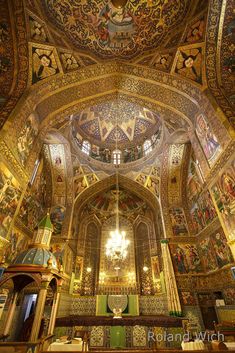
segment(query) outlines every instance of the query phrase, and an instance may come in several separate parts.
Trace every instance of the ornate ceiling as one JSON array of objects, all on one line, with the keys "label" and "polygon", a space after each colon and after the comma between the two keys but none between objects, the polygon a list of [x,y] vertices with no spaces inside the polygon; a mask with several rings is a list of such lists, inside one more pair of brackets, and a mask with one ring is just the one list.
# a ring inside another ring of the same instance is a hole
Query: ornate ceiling
[{"label": "ornate ceiling", "polygon": [[120,144],[126,144],[139,141],[143,142],[146,138],[152,136],[159,128],[161,124],[158,115],[134,101],[124,99],[120,94],[117,97],[112,99],[84,109],[79,115],[75,115],[73,123],[75,130],[81,134],[83,138],[88,138],[92,142],[99,144],[105,142],[105,145],[115,145],[116,141]]},{"label": "ornate ceiling", "polygon": [[65,0],[61,1],[47,0],[43,0],[44,8],[50,22],[65,33],[68,39],[73,46],[79,49],[87,50],[101,58],[119,58],[128,59],[146,51],[157,48],[166,41],[174,28],[186,20],[191,0],[129,0],[125,8],[121,9],[115,8],[110,1],[104,0],[90,0],[89,2],[82,0]]}]

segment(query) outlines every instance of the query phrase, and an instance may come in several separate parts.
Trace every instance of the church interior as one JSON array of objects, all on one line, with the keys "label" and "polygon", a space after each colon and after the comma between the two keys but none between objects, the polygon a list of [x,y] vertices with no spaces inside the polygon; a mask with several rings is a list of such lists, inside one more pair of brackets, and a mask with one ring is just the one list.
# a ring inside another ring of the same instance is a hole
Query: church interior
[{"label": "church interior", "polygon": [[235,0],[0,0],[0,314],[0,353],[28,353],[80,351],[109,352],[116,350],[128,352],[165,352],[224,350],[235,351],[235,117],[234,53],[235,41]]}]

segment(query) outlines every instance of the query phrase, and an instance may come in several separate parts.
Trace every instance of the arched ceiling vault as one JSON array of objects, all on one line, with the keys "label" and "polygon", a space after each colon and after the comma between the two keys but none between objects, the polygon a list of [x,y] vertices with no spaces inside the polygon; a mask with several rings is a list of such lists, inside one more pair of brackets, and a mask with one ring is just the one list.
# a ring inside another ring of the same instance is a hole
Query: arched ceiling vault
[{"label": "arched ceiling vault", "polygon": [[[74,204],[74,215],[78,216],[86,204],[92,199],[99,194],[108,190],[112,187],[115,187],[116,183],[116,175],[113,175],[100,181],[92,185],[78,196]],[[159,208],[159,204],[157,198],[148,190],[141,185],[134,181],[124,176],[119,175],[119,186],[122,188],[130,191],[146,202],[151,208],[155,210],[155,213]]]},{"label": "arched ceiling vault", "polygon": [[[163,117],[167,117],[170,113],[176,115],[193,123],[195,116],[201,112],[205,106],[207,111],[203,111],[207,116],[208,110],[213,110],[213,109],[208,99],[197,85],[185,79],[177,78],[169,74],[155,70],[130,64],[115,62],[106,62],[108,63],[94,65],[91,67],[81,69],[71,73],[60,75],[30,87],[28,93],[21,99],[26,101],[22,105],[22,120],[34,109],[38,114],[41,124],[41,128],[46,128],[64,120],[68,116],[77,112],[95,103],[106,100],[109,96],[120,92],[124,94],[132,100],[136,99],[148,108],[154,111],[159,111]],[[20,125],[20,121],[16,122]]]}]

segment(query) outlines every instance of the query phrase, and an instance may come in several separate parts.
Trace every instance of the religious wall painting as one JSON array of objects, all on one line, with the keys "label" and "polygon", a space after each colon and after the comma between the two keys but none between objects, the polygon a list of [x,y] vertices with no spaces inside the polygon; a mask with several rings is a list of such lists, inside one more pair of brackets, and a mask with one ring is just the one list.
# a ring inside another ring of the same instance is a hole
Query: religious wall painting
[{"label": "religious wall painting", "polygon": [[26,249],[27,249],[28,243],[29,243],[29,239],[26,235],[19,231],[15,228],[14,227],[11,231],[9,238],[9,244],[4,248],[4,252],[3,255],[5,256],[5,260],[7,264],[13,263],[12,262],[18,254]]},{"label": "religious wall painting", "polygon": [[44,0],[43,5],[50,21],[65,34],[68,40],[79,49],[85,49],[102,58],[118,58],[127,59],[142,54],[146,51],[156,48],[167,39],[173,27],[181,23],[187,13],[189,5],[189,0],[182,1],[177,0],[174,3],[163,1],[159,10],[159,3],[151,2],[150,6],[145,2],[127,3],[127,5],[119,8],[114,6],[111,2],[93,0],[87,8],[83,3],[78,3],[75,7],[73,1],[69,0],[63,3],[50,0]]},{"label": "religious wall painting", "polygon": [[83,257],[81,256],[76,256],[75,265],[75,279],[79,281],[81,281],[81,278],[83,270]]},{"label": "religious wall painting", "polygon": [[159,280],[160,276],[161,269],[160,268],[159,257],[157,256],[153,256],[151,257],[152,273],[153,277],[154,281],[155,281]]},{"label": "religious wall painting", "polygon": [[235,289],[234,287],[230,287],[223,290],[223,295],[225,302],[226,305],[235,305]]},{"label": "religious wall painting", "polygon": [[51,246],[50,251],[52,252],[56,259],[57,263],[58,269],[62,269],[60,268],[64,267],[64,261],[65,247],[65,243],[52,243]]},{"label": "religious wall painting", "polygon": [[214,183],[211,189],[213,197],[217,206],[220,215],[222,219],[223,225],[225,229],[227,236],[229,240],[235,238],[235,173],[234,160],[223,171],[219,176],[216,183]]},{"label": "religious wall painting", "polygon": [[196,200],[202,190],[202,181],[198,171],[198,166],[193,152],[190,159],[189,167],[187,183],[187,196],[189,201],[192,202]]},{"label": "religious wall painting", "polygon": [[152,177],[148,177],[147,183],[146,184],[146,188],[150,190],[155,196],[159,197],[160,181],[160,179]]},{"label": "religious wall painting", "polygon": [[222,229],[220,229],[220,230],[216,232],[211,236],[211,240],[214,250],[216,258],[218,265],[220,268],[234,261],[233,258],[231,251],[227,243],[227,241]]},{"label": "religious wall painting", "polygon": [[42,158],[39,163],[39,166],[34,179],[32,182],[32,189],[35,196],[38,202],[41,206],[44,209],[49,207],[51,203],[51,193],[52,191],[49,185],[50,184],[48,179],[50,178],[50,174],[49,176],[48,173],[46,166],[46,161]]},{"label": "religious wall painting", "polygon": [[78,60],[72,53],[66,52],[61,52],[60,55],[61,60],[62,64],[63,67],[66,72],[69,71],[79,69],[81,66],[80,62]]},{"label": "religious wall painting", "polygon": [[147,181],[147,175],[146,175],[142,173],[138,175],[135,180],[136,182],[140,183],[140,184],[145,186]]},{"label": "religious wall painting", "polygon": [[208,123],[204,115],[200,114],[196,119],[196,133],[206,157],[210,165],[211,165],[215,162],[222,150],[220,145],[216,137]]},{"label": "religious wall painting", "polygon": [[72,273],[73,269],[74,257],[72,249],[71,250],[70,246],[66,245],[65,247],[64,254],[64,262],[63,267],[65,272],[70,275]]},{"label": "religious wall painting", "polygon": [[62,144],[50,144],[49,146],[51,161],[50,160],[52,173],[53,191],[53,203],[56,204],[65,205],[66,193],[66,167],[65,150],[65,146]]},{"label": "religious wall painting", "polygon": [[175,236],[188,236],[188,231],[187,224],[184,212],[185,211],[181,208],[171,208],[169,211],[171,222],[173,234]]},{"label": "religious wall painting", "polygon": [[25,125],[21,131],[20,132],[17,138],[17,148],[22,165],[25,166],[28,157],[33,146],[33,144],[38,133],[39,124],[38,121],[37,117],[33,114],[31,114],[27,119]]},{"label": "religious wall painting", "polygon": [[34,84],[40,81],[53,76],[58,73],[59,73],[60,69],[58,60],[54,48],[50,47],[46,47],[40,46],[41,47],[33,46],[32,47],[32,84]]},{"label": "religious wall painting", "polygon": [[154,68],[166,71],[169,71],[170,68],[172,63],[173,57],[173,53],[168,52],[166,53],[159,53],[155,56],[153,60],[151,60],[151,64],[150,66]]},{"label": "religious wall painting", "polygon": [[173,66],[173,72],[179,75],[189,79],[197,83],[202,84],[203,82],[203,50],[201,46],[196,47],[184,48],[179,49],[175,59],[175,62]]},{"label": "religious wall painting", "polygon": [[28,228],[29,230],[34,231],[38,223],[42,218],[44,214],[44,210],[41,204],[39,203],[35,194],[29,187],[26,191],[23,198],[19,211],[17,218],[20,222],[22,222],[24,226]]},{"label": "religious wall painting", "polygon": [[192,206],[191,211],[191,215],[193,230],[195,234],[199,233],[201,231],[214,220],[217,216],[217,214],[210,195],[209,191],[206,191],[201,194],[196,203]]},{"label": "religious wall painting", "polygon": [[47,31],[46,26],[41,20],[35,17],[29,16],[29,20],[30,36],[33,41],[46,42],[50,41],[49,40]]},{"label": "religious wall painting", "polygon": [[97,176],[95,175],[97,174],[87,174],[85,177],[89,186],[95,183],[99,180]]},{"label": "religious wall painting", "polygon": [[74,193],[75,197],[85,190],[88,186],[87,182],[84,176],[79,177],[75,178],[74,183]]},{"label": "religious wall painting", "polygon": [[18,182],[15,178],[6,167],[3,163],[0,163],[0,237],[6,238],[18,205],[20,197],[22,191]]},{"label": "religious wall painting", "polygon": [[193,306],[197,305],[197,300],[196,302],[195,294],[193,292],[187,291],[181,291],[180,294],[181,301],[184,306]]},{"label": "religious wall painting", "polygon": [[184,274],[192,272],[193,273],[201,272],[202,268],[200,259],[198,251],[196,246],[192,244],[185,244],[177,245],[171,244],[170,247],[175,268],[176,271],[180,274]]},{"label": "religious wall painting", "polygon": [[185,43],[192,43],[199,42],[203,41],[204,37],[205,29],[206,25],[204,16],[202,16],[198,18],[200,19],[193,20],[195,21],[187,27],[189,28],[187,28],[184,40]]},{"label": "religious wall painting", "polygon": [[50,213],[51,223],[52,221],[53,227],[53,235],[57,235],[57,236],[61,234],[63,223],[65,216],[65,211],[66,211],[65,207],[61,206],[58,205],[58,206],[53,207]]},{"label": "religious wall painting", "polygon": [[206,272],[208,272],[216,270],[218,268],[218,264],[217,263],[214,249],[212,244],[210,238],[206,238],[202,240],[201,240],[199,244],[200,245],[199,250],[201,257],[202,264],[205,271]]}]

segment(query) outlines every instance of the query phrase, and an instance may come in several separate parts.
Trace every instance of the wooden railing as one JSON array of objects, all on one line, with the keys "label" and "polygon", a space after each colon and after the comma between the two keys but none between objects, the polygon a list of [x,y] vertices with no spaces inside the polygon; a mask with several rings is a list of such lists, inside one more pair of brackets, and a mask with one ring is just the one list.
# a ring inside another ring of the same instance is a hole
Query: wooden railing
[{"label": "wooden railing", "polygon": [[0,342],[0,353],[25,353],[30,352],[30,347],[32,352],[36,353],[40,353],[43,351],[47,351],[48,347],[52,343],[54,335],[50,335],[45,337],[44,337],[39,340],[36,342]]}]

